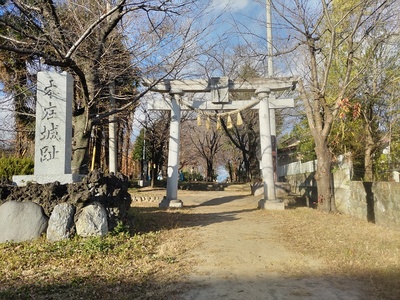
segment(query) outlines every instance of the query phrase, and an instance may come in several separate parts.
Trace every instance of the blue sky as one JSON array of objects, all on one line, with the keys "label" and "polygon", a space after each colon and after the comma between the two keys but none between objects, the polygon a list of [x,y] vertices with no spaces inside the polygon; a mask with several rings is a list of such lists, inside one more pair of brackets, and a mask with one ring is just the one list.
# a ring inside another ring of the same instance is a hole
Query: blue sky
[{"label": "blue sky", "polygon": [[236,11],[244,9],[248,9],[254,1],[248,0],[213,0],[213,4],[222,9],[228,6],[231,11]]},{"label": "blue sky", "polygon": [[212,2],[213,9],[220,12],[225,11],[223,18],[226,22],[227,25],[232,24],[234,20],[238,22],[244,22],[248,26],[257,31],[264,28],[260,28],[260,24],[257,24],[257,19],[261,19],[264,20],[265,16],[265,0],[214,0]]},{"label": "blue sky", "polygon": [[[219,16],[218,23],[213,30],[213,34],[220,36],[228,37],[229,42],[226,49],[232,49],[233,51],[235,45],[246,46],[245,49],[252,53],[250,54],[261,53],[266,54],[267,50],[266,34],[266,0],[212,0],[212,4],[211,9],[215,15]],[[262,66],[261,69],[263,69],[267,66]],[[214,76],[221,76],[219,73]]]}]

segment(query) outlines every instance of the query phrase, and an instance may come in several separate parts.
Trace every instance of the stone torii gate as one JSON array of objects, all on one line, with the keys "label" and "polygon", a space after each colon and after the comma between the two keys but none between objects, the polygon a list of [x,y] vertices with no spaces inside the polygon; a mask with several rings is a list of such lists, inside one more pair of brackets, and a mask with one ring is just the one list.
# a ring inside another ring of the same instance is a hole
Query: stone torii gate
[{"label": "stone torii gate", "polygon": [[[166,197],[160,202],[160,207],[183,207],[183,202],[177,198],[179,173],[178,175],[181,113],[181,109],[214,110],[238,110],[249,106],[253,109],[259,109],[261,156],[261,167],[264,189],[264,198],[259,201],[258,207],[262,209],[280,210],[285,208],[283,202],[276,198],[274,176],[274,170],[272,152],[271,131],[269,109],[293,107],[294,103],[293,99],[275,99],[273,92],[280,92],[294,89],[297,83],[296,79],[292,77],[286,78],[260,78],[241,80],[230,80],[226,77],[214,77],[209,80],[170,80],[166,79],[157,83],[147,79],[144,83],[147,86],[151,87],[150,91],[161,93],[169,93],[171,96],[171,101],[163,101],[161,100],[149,101],[148,106],[148,110],[171,110],[171,117],[168,162],[167,193]],[[182,97],[185,93],[204,93],[211,92],[211,101],[194,101],[190,103],[190,108],[187,106],[180,107],[183,102]],[[257,97],[253,106],[249,100],[243,100],[229,101],[229,92],[239,92],[254,93]]]}]

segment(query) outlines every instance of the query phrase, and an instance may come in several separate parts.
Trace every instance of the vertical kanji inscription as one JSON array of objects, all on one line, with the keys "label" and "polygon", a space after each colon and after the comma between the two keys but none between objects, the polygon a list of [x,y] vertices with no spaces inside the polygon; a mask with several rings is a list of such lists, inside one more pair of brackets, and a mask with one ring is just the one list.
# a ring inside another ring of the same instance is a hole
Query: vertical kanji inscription
[{"label": "vertical kanji inscription", "polygon": [[35,155],[35,175],[69,174],[71,171],[72,108],[73,82],[71,75],[66,73],[38,72],[37,95],[36,120]]}]

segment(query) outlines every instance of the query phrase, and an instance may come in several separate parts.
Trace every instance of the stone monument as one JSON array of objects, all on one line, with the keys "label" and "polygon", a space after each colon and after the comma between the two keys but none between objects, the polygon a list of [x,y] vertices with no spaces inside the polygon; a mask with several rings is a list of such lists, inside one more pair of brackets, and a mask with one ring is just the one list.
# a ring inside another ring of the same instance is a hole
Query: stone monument
[{"label": "stone monument", "polygon": [[80,181],[83,176],[78,174],[71,174],[72,142],[72,111],[73,89],[73,77],[66,72],[58,73],[46,71],[38,72],[37,79],[36,127],[35,134],[35,156],[34,175],[21,175],[13,176],[13,182],[19,186],[24,186],[29,182],[33,182],[41,184],[58,181],[62,184],[70,183]]}]

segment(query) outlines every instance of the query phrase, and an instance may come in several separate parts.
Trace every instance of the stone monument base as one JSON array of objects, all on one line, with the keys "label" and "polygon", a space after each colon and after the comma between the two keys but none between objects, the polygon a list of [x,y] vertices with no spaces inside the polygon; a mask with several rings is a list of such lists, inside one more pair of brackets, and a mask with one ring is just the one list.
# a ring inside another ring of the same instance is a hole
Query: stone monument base
[{"label": "stone monument base", "polygon": [[59,184],[67,184],[76,182],[80,182],[84,177],[86,175],[76,174],[55,174],[51,175],[16,175],[12,177],[13,183],[18,186],[26,186],[29,182],[41,184],[51,183],[56,182],[56,181],[61,183]]},{"label": "stone monument base", "polygon": [[168,201],[165,196],[159,204],[159,208],[181,208],[183,207],[183,203],[182,201],[177,199],[178,200],[172,200]]},{"label": "stone monument base", "polygon": [[274,210],[284,210],[285,208],[285,203],[282,201],[277,199],[273,200],[269,200],[261,199],[258,203],[258,207],[259,209]]}]

